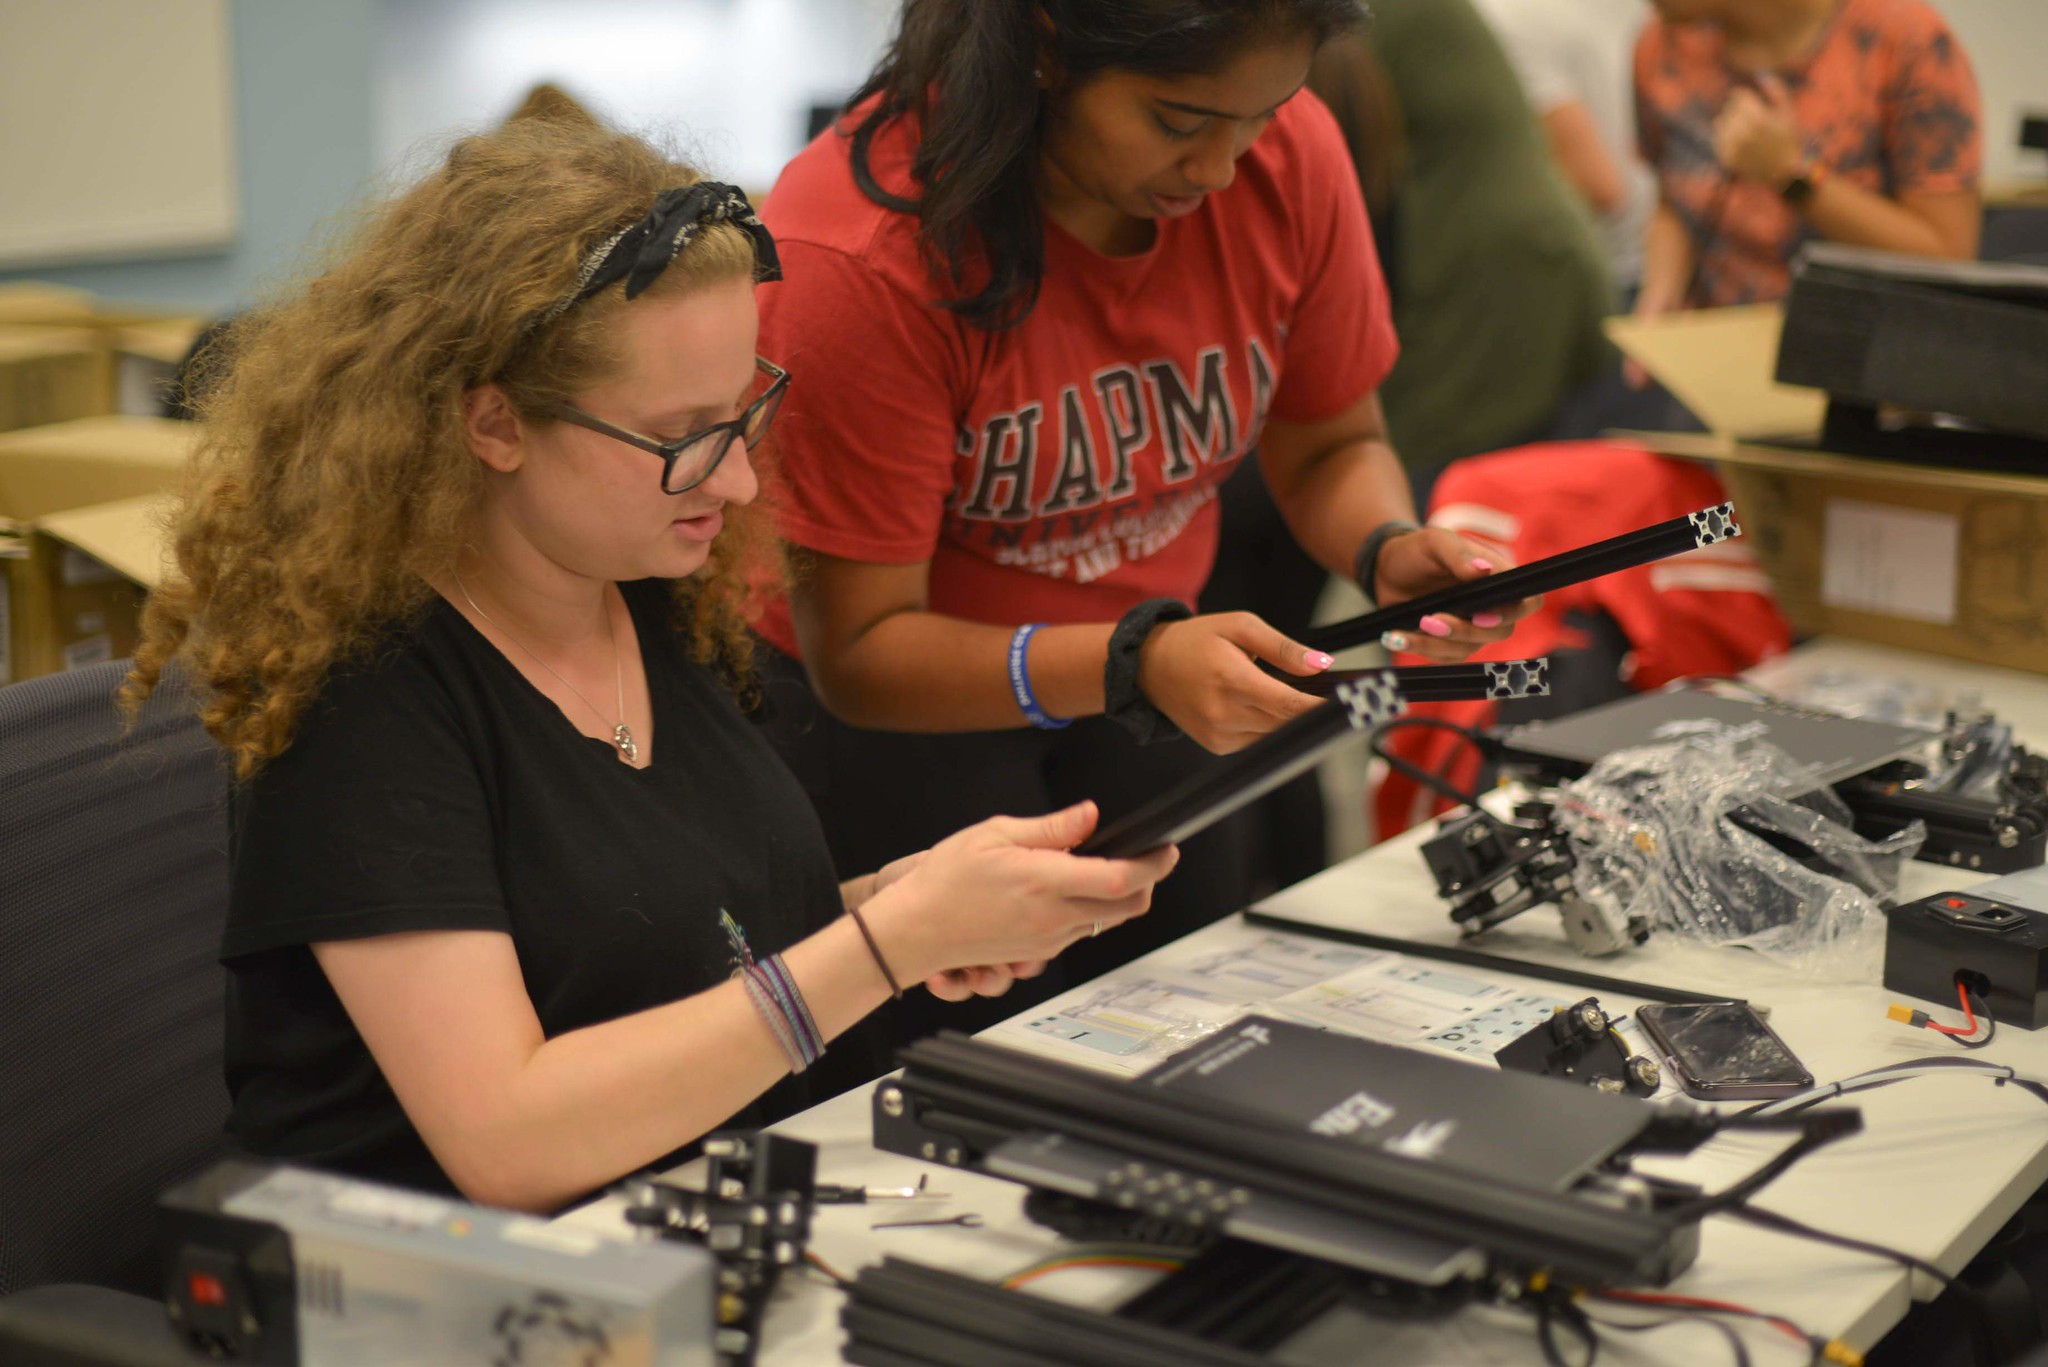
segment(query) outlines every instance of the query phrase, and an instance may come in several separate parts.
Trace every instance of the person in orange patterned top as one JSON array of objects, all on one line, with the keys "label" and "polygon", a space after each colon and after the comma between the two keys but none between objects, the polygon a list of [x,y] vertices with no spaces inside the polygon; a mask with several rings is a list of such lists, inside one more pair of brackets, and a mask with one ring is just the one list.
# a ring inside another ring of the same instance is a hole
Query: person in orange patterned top
[{"label": "person in orange patterned top", "polygon": [[1970,258],[1976,253],[1980,224],[1981,137],[1978,90],[1968,58],[1948,26],[1925,0],[1653,0],[1659,15],[1639,40],[1634,70],[1644,157],[1658,172],[1660,199],[1650,230],[1638,315],[1781,298],[1789,288],[1789,263],[1801,243],[1816,238],[1932,256]]}]

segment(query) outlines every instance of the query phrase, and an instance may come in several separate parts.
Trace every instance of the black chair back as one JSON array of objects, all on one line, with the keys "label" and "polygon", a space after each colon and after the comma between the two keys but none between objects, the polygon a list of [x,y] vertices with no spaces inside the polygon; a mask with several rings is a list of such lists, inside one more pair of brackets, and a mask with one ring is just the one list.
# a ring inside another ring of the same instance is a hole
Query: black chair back
[{"label": "black chair back", "polygon": [[119,661],[0,688],[0,1294],[61,1280],[156,1292],[153,1207],[157,1194],[223,1156],[227,1100],[221,1065],[224,975],[216,960],[227,891],[227,772],[223,757],[197,721],[187,691],[168,681],[131,733],[112,701],[127,665]]}]

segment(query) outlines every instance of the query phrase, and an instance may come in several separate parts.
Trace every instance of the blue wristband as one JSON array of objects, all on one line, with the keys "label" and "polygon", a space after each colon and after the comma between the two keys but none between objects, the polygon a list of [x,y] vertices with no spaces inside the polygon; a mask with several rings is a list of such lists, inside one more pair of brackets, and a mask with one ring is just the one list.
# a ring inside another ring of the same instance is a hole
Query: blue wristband
[{"label": "blue wristband", "polygon": [[1014,699],[1027,722],[1034,728],[1050,730],[1065,728],[1071,724],[1071,719],[1057,719],[1046,714],[1039,705],[1031,688],[1026,665],[1028,646],[1031,637],[1043,624],[1034,623],[1018,626],[1011,639],[1008,652],[1008,672]]}]

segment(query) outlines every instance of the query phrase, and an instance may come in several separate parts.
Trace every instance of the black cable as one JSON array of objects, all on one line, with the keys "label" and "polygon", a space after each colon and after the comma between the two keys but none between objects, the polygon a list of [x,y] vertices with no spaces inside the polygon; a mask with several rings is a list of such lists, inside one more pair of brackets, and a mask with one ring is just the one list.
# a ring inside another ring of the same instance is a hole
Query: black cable
[{"label": "black cable", "polygon": [[1410,715],[1395,718],[1383,724],[1379,730],[1388,731],[1404,728],[1422,728],[1446,731],[1462,737],[1479,750],[1483,758],[1487,756],[1493,743],[1492,738],[1486,731],[1438,717],[1419,715]]},{"label": "black cable", "polygon": [[1984,1024],[1984,1032],[1981,1038],[1970,1039],[1952,1035],[1946,1037],[1964,1049],[1979,1049],[1989,1045],[1995,1037],[1996,1021],[1989,1011],[1985,1001],[1964,987],[1963,992],[1973,1011]]},{"label": "black cable", "polygon": [[1720,1209],[1718,1213],[1779,1232],[1885,1259],[1933,1278],[1946,1291],[1955,1280],[1929,1261],[1890,1247],[1821,1230],[1785,1215],[1751,1206],[1743,1200]]},{"label": "black cable", "polygon": [[[1831,1084],[1817,1094],[1788,1107],[1771,1111],[1774,1118],[1790,1117],[1843,1096],[1941,1074],[1923,1071],[1886,1076],[1879,1069],[1874,1072]],[[1951,1058],[1958,1070],[1951,1076],[1981,1076],[1998,1086],[2011,1085],[2048,1104],[2048,1086],[2023,1078],[2008,1075],[2000,1065],[1980,1064]],[[1781,1105],[1777,1100],[1767,1100],[1756,1103],[1730,1116],[1730,1122],[1738,1122],[1768,1108]],[[1885,1067],[1903,1069],[1919,1067],[1934,1060],[1914,1060],[1909,1062]]]},{"label": "black cable", "polygon": [[1779,697],[1740,675],[1720,673],[1703,673],[1683,676],[1665,687],[1705,691],[1702,685],[1717,684],[1733,686],[1751,695],[1754,699],[1767,703],[1777,703],[1782,701]]},{"label": "black cable", "polygon": [[1458,805],[1478,808],[1479,796],[1459,789],[1445,780],[1385,750],[1375,733],[1367,743],[1371,754],[1385,762],[1391,770],[1402,775],[1418,785],[1435,792]]},{"label": "black cable", "polygon": [[1733,1326],[1705,1311],[1673,1311],[1660,1319],[1631,1323],[1585,1315],[1588,1322],[1601,1329],[1632,1333],[1646,1333],[1686,1323],[1705,1324],[1720,1333],[1729,1345],[1735,1367],[1753,1367],[1753,1361],[1746,1344]]},{"label": "black cable", "polygon": [[[1594,1367],[1598,1357],[1599,1341],[1592,1320],[1564,1288],[1552,1286],[1534,1295],[1538,1342],[1547,1367]],[[1583,1359],[1575,1363],[1566,1358],[1557,1338],[1557,1327],[1561,1323],[1584,1345],[1586,1351]]]},{"label": "black cable", "polygon": [[[1753,1195],[1812,1152],[1856,1132],[1855,1126],[1845,1128],[1829,1124],[1823,1127],[1809,1129],[1783,1151],[1761,1166],[1756,1171],[1719,1192],[1696,1199],[1681,1208],[1686,1218],[1695,1219],[1740,1207]],[[1812,1119],[1807,1124],[1819,1126],[1827,1116]]]},{"label": "black cable", "polygon": [[1487,739],[1475,729],[1437,718],[1423,717],[1399,717],[1381,725],[1367,740],[1370,753],[1387,763],[1390,769],[1460,805],[1478,808],[1479,795],[1461,790],[1447,780],[1387,751],[1382,744],[1382,736],[1398,728],[1417,727],[1447,731],[1462,737],[1485,757]]}]

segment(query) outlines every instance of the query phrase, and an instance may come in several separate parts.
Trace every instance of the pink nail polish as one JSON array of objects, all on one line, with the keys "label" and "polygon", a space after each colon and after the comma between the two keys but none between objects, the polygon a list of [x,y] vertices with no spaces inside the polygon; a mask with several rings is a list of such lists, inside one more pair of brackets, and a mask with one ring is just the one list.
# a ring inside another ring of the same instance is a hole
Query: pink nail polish
[{"label": "pink nail polish", "polygon": [[1325,671],[1332,667],[1335,662],[1332,656],[1322,652],[1310,650],[1305,652],[1304,658],[1307,665],[1312,669],[1319,671]]},{"label": "pink nail polish", "polygon": [[1489,629],[1500,626],[1504,618],[1497,612],[1488,611],[1475,614],[1471,620],[1475,626],[1484,629]]},{"label": "pink nail polish", "polygon": [[1479,558],[1474,558],[1469,562],[1472,569],[1482,572],[1490,572],[1495,568],[1490,562]]},{"label": "pink nail polish", "polygon": [[1440,638],[1447,637],[1451,634],[1452,628],[1442,617],[1433,614],[1422,619],[1418,624],[1419,628],[1427,634]]}]

